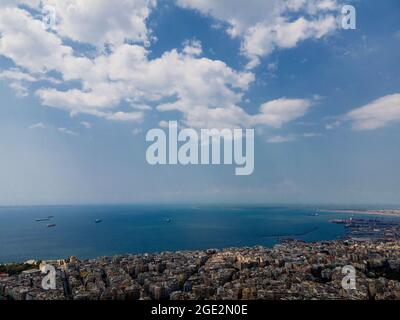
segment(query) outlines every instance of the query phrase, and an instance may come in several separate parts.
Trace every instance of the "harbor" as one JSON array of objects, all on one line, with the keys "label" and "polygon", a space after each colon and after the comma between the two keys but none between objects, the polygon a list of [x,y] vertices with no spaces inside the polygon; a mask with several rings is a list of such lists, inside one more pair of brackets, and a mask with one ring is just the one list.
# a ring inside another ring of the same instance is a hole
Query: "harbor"
[{"label": "harbor", "polygon": [[359,239],[400,239],[400,221],[391,220],[387,220],[378,218],[373,219],[353,218],[352,217],[347,219],[336,219],[329,221],[335,224],[344,225],[346,232],[346,238]]}]

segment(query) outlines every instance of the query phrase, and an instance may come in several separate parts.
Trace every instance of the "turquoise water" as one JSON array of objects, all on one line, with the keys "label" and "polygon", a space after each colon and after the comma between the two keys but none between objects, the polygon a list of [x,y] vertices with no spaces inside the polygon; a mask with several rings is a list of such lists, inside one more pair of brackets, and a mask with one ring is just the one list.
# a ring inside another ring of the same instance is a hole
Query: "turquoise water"
[{"label": "turquoise water", "polygon": [[[124,253],[136,253],[199,249],[262,245],[271,246],[277,243],[279,237],[289,237],[309,241],[330,240],[339,238],[345,234],[343,226],[332,224],[328,220],[349,216],[344,214],[322,213],[318,216],[309,216],[316,212],[316,208],[266,207],[251,206],[247,207],[205,206],[145,206],[134,205],[130,206],[68,206],[36,207],[0,207],[0,263],[22,261],[29,259],[53,259],[69,257],[73,255],[82,259]],[[35,219],[48,217],[54,216],[51,222],[36,222]],[[55,228],[47,228],[48,223],[58,224]],[[102,223],[96,224],[95,219],[103,219]]]}]

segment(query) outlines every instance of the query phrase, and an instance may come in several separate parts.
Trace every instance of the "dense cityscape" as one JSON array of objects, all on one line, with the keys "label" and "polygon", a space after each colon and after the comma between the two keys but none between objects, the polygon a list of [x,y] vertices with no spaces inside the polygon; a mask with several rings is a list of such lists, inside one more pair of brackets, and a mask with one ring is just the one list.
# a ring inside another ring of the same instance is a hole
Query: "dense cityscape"
[{"label": "dense cityscape", "polygon": [[[400,242],[388,239],[363,241],[344,240],[310,243],[293,240],[286,240],[271,248],[260,247],[246,248],[215,249],[202,251],[166,252],[157,254],[123,255],[79,261],[75,256],[65,260],[41,262],[55,266],[57,271],[56,282],[56,290],[42,290],[43,275],[40,270],[40,262],[31,261],[32,268],[13,275],[0,274],[0,295],[2,299],[17,300],[58,300],[62,299],[85,300],[192,300],[196,299],[219,300],[257,299],[276,300],[311,299],[400,299]],[[344,289],[342,285],[343,274],[342,267],[352,265],[356,271],[356,289]]]}]

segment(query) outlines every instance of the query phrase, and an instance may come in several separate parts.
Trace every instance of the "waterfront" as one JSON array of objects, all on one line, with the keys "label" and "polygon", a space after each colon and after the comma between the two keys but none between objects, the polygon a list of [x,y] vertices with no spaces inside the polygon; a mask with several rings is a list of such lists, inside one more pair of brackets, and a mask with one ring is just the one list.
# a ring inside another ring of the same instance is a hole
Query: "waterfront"
[{"label": "waterfront", "polygon": [[[271,247],[284,238],[294,238],[306,241],[334,240],[343,237],[346,231],[344,226],[330,223],[330,220],[347,218],[352,215],[344,213],[321,213],[317,216],[315,207],[276,207],[254,206],[223,206],[163,205],[155,206],[138,205],[126,206],[81,206],[37,207],[0,207],[0,263],[19,262],[31,259],[56,259],[74,256],[84,259],[118,254],[186,250],[201,250],[209,248],[219,248],[253,246],[259,245]],[[40,222],[35,220],[51,217],[51,222],[57,225],[53,228],[47,228],[48,221]],[[103,223],[95,223],[97,219],[101,219]]]}]

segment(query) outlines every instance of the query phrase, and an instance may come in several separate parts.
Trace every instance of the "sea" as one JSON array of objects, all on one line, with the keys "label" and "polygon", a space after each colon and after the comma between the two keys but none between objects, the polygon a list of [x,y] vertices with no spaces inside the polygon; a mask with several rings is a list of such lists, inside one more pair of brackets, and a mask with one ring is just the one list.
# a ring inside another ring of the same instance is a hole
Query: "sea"
[{"label": "sea", "polygon": [[[318,211],[317,207],[266,206],[182,205],[88,205],[86,206],[50,206],[0,207],[0,263],[23,262],[30,259],[41,260],[63,259],[72,256],[84,259],[122,254],[150,253],[168,251],[199,250],[213,248],[223,248],[261,245],[270,247],[287,238],[303,240],[308,242],[339,239],[346,235],[344,225],[332,224],[330,220],[335,219],[348,218],[352,215],[338,212],[327,213]],[[53,217],[46,221],[35,221],[48,218]],[[49,223],[56,226],[48,227]],[[371,219],[370,215],[365,217]]]}]

